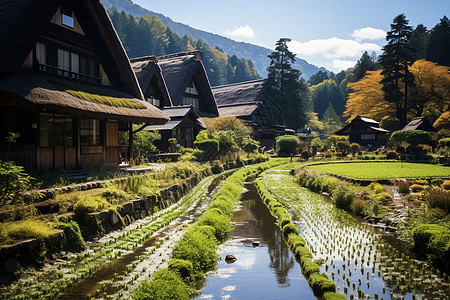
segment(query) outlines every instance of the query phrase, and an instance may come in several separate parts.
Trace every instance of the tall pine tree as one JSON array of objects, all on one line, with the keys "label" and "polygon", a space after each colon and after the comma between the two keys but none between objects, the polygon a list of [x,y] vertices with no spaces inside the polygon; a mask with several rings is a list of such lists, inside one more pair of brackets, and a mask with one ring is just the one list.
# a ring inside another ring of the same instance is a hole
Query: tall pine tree
[{"label": "tall pine tree", "polygon": [[291,67],[295,60],[295,55],[288,48],[287,43],[291,40],[287,38],[281,38],[277,41],[275,51],[268,56],[271,60],[270,65],[267,69],[268,73],[267,78],[264,83],[266,93],[270,96],[274,103],[273,104],[281,111],[281,119],[275,121],[278,123],[284,124],[290,128],[296,129],[304,126],[307,122],[307,114],[311,109],[311,105],[309,97],[308,87],[304,80],[300,78],[301,72]]},{"label": "tall pine tree", "polygon": [[436,26],[431,30],[426,51],[426,59],[435,62],[441,65],[450,66],[450,21],[445,15]]},{"label": "tall pine tree", "polygon": [[379,59],[382,69],[381,73],[384,77],[381,82],[382,83],[386,101],[395,103],[396,109],[396,116],[400,122],[401,126],[405,126],[407,123],[408,97],[408,87],[413,84],[414,79],[408,68],[413,64],[413,51],[410,45],[410,36],[412,31],[412,27],[407,25],[409,22],[403,13],[394,18],[391,29],[387,34],[386,39],[389,42],[383,48],[383,53]]}]

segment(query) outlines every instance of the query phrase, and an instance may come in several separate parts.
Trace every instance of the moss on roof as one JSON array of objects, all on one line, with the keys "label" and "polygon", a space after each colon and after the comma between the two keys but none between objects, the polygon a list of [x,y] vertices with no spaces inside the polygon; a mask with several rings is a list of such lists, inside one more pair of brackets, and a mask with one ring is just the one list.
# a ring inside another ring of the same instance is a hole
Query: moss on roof
[{"label": "moss on roof", "polygon": [[82,91],[66,90],[64,91],[80,99],[92,102],[106,105],[114,107],[125,107],[135,109],[145,109],[145,106],[130,99],[126,98],[120,98],[89,93]]}]

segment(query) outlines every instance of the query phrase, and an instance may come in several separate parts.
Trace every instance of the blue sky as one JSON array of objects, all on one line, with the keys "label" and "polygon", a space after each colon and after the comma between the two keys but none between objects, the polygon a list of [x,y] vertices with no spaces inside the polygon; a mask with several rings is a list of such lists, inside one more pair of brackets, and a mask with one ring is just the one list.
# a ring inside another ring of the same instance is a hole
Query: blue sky
[{"label": "blue sky", "polygon": [[150,10],[161,13],[176,21],[187,24],[192,27],[226,36],[235,40],[248,42],[273,49],[278,37],[291,37],[290,49],[300,57],[315,65],[324,67],[335,72],[345,69],[354,65],[364,51],[381,53],[381,49],[385,42],[385,34],[390,28],[390,24],[395,16],[404,13],[412,26],[416,26],[422,22],[429,30],[436,25],[444,15],[450,16],[450,0],[377,0],[373,1],[359,0],[312,0],[308,1],[300,0],[236,0],[220,1],[192,0],[188,1],[172,0],[132,0],[136,3]]}]

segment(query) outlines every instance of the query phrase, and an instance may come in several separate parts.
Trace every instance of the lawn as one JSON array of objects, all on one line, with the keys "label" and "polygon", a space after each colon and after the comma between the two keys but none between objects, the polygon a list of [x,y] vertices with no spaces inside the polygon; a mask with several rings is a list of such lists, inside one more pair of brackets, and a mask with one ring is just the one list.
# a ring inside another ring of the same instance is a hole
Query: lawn
[{"label": "lawn", "polygon": [[431,177],[443,177],[450,176],[450,167],[439,166],[435,165],[414,163],[388,162],[368,162],[366,163],[334,163],[309,166],[307,167],[311,169],[324,171],[330,173],[342,175],[353,178],[364,179],[376,179],[399,178]]}]

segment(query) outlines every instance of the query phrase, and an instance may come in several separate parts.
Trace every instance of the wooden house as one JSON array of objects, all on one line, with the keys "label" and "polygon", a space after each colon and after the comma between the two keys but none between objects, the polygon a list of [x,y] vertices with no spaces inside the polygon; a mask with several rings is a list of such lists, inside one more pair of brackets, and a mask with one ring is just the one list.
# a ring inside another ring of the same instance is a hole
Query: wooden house
[{"label": "wooden house", "polygon": [[429,132],[435,132],[437,131],[428,119],[429,118],[422,116],[424,117],[416,117],[411,120],[402,130],[402,131],[411,130],[421,130]]},{"label": "wooden house", "polygon": [[193,143],[199,131],[205,128],[205,124],[201,121],[200,117],[218,117],[218,111],[216,103],[210,87],[209,81],[202,62],[203,57],[200,51],[180,53],[158,57],[150,56],[131,59],[131,64],[146,99],[151,102],[154,97],[165,101],[157,101],[152,103],[157,106],[172,119],[164,125],[155,125],[147,126],[144,130],[158,130],[161,135],[161,140],[154,143],[160,151],[169,151],[169,138],[176,138],[178,144],[184,147],[193,147]]},{"label": "wooden house", "polygon": [[20,138],[10,148],[7,159],[13,160],[29,169],[73,169],[89,163],[118,165],[121,152],[130,153],[128,145],[119,145],[119,129],[131,131],[131,123],[164,124],[170,119],[157,108],[145,101],[124,49],[100,0],[25,0],[19,1],[1,0],[0,8],[0,159],[5,159],[8,146],[5,138],[9,132],[20,133]]},{"label": "wooden house", "polygon": [[349,136],[350,143],[357,143],[362,146],[365,146],[371,149],[374,149],[383,146],[387,144],[390,131],[379,127],[379,122],[362,115],[358,115],[349,123],[340,130],[335,133],[337,135],[345,135]]},{"label": "wooden house", "polygon": [[275,105],[269,105],[271,101],[270,97],[264,92],[263,83],[263,79],[213,87],[213,91],[218,107],[220,117],[236,117],[242,120],[247,124],[253,127],[254,131],[254,138],[259,141],[262,146],[268,149],[272,147],[275,143],[276,136],[287,134],[285,125],[276,125],[274,121],[280,116],[280,112]]},{"label": "wooden house", "polygon": [[170,117],[170,121],[163,125],[152,125],[145,127],[145,130],[158,130],[161,135],[161,140],[155,142],[155,146],[160,150],[165,152],[169,151],[169,139],[175,138],[180,146],[192,148],[196,137],[200,130],[206,129],[206,126],[195,110],[191,105],[186,106],[180,106],[166,107],[162,111]]}]

